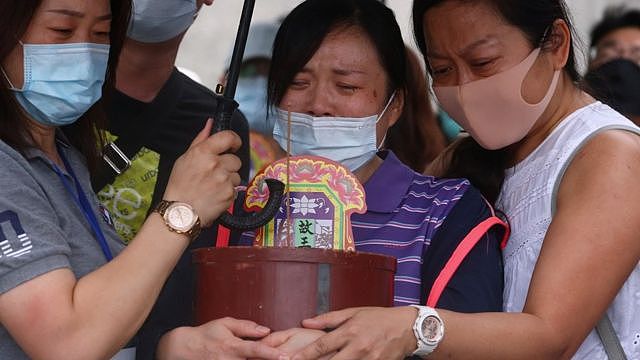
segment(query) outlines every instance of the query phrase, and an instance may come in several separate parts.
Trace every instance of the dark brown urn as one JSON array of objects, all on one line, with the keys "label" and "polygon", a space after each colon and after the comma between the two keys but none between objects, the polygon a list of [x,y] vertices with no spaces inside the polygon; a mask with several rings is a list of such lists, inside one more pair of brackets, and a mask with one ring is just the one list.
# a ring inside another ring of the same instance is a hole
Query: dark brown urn
[{"label": "dark brown urn", "polygon": [[300,326],[301,320],[329,311],[362,306],[393,306],[395,258],[376,254],[307,248],[228,247],[224,248],[204,248],[193,251],[193,259],[196,275],[195,319],[198,324],[226,316],[252,320],[273,330],[281,330]]}]

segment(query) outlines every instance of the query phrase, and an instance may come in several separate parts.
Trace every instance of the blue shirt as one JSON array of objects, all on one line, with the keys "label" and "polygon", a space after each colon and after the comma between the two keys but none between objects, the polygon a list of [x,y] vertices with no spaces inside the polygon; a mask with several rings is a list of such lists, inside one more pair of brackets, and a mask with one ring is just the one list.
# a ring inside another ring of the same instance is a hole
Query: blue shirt
[{"label": "blue shirt", "polygon": [[[378,253],[397,257],[398,264],[395,280],[395,292],[394,301],[396,306],[423,303],[435,279],[461,240],[478,224],[492,215],[491,210],[475,188],[465,179],[439,179],[418,174],[400,162],[391,151],[378,153],[384,162],[364,185],[368,212],[364,214],[354,214],[352,218],[353,232],[357,250]],[[501,230],[493,229],[482,239],[465,259],[441,296],[438,307],[459,311],[501,311],[503,282],[500,246]]]}]

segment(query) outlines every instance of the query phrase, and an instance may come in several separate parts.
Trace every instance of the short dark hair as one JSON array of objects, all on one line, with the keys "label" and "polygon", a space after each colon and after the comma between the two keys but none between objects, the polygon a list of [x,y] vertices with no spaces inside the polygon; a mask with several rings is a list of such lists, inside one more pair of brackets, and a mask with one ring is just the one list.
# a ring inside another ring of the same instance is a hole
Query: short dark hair
[{"label": "short dark hair", "polygon": [[313,56],[326,36],[336,28],[354,26],[361,28],[372,40],[388,79],[388,97],[393,90],[405,92],[407,87],[406,70],[406,54],[400,30],[392,10],[376,0],[307,0],[299,5],[285,17],[275,39],[268,88],[268,102],[270,106],[278,105],[281,101],[295,76]]},{"label": "short dark hair", "polygon": [[[41,4],[41,0],[5,0],[0,2],[0,63],[4,62],[6,58],[18,44],[18,40],[24,35],[36,11]],[[23,110],[16,100],[10,89],[10,85],[4,77],[0,75],[0,139],[18,151],[22,152],[27,148],[34,145],[27,124]],[[64,128],[72,144],[86,156],[90,169],[94,166],[100,154],[102,141],[95,128],[105,122],[104,104],[106,100],[102,99],[95,104],[75,123]],[[115,70],[120,52],[127,32],[131,7],[131,0],[110,0],[112,17],[110,36],[110,52],[103,94],[110,94],[115,84]]]},{"label": "short dark hair", "polygon": [[624,6],[613,6],[608,8],[607,8],[601,21],[596,24],[591,31],[590,42],[591,47],[597,46],[600,41],[606,36],[612,32],[623,28],[634,27],[640,29],[640,9],[630,9]]}]

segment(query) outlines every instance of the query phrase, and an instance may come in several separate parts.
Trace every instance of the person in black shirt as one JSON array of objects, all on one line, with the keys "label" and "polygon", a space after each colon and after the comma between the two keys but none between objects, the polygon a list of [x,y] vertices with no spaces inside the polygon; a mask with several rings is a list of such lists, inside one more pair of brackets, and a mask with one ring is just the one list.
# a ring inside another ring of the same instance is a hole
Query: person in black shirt
[{"label": "person in black shirt", "polygon": [[[126,241],[132,239],[147,215],[162,198],[174,162],[184,153],[193,139],[213,114],[218,100],[217,95],[178,70],[174,64],[182,38],[203,4],[210,5],[214,0],[194,0],[173,3],[169,0],[149,2],[134,1],[133,19],[121,54],[116,76],[116,91],[111,95],[106,136],[116,147],[110,146],[105,154],[111,165],[105,162],[93,180],[93,185],[101,202],[110,213],[115,228]],[[183,255],[166,283],[154,308],[136,338],[137,359],[153,359],[162,336],[175,328],[192,325],[193,279],[191,264],[191,250],[215,245],[218,227],[215,223],[211,228],[204,229]],[[232,117],[232,129],[241,137],[243,145],[237,153],[243,164],[239,174],[245,183],[249,178],[248,122],[239,111]],[[220,320],[229,329],[244,325],[249,322]],[[130,159],[128,167],[122,155]],[[216,349],[214,341],[207,344]],[[255,356],[247,352],[244,357]],[[196,332],[200,328],[189,328]],[[235,334],[241,337],[246,334]]]},{"label": "person in black shirt", "polygon": [[591,34],[591,57],[589,65],[589,71],[585,76],[585,82],[589,93],[597,99],[609,105],[616,110],[631,119],[636,125],[640,125],[640,7],[613,6],[607,9],[602,20],[593,27]]}]

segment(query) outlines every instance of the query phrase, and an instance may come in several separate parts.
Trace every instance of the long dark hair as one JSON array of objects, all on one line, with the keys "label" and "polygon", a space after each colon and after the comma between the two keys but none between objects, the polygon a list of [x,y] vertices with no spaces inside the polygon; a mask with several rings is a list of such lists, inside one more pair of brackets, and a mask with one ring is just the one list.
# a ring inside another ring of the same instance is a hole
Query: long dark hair
[{"label": "long dark hair", "polygon": [[386,140],[385,147],[394,151],[398,158],[416,172],[423,173],[428,164],[435,160],[446,147],[446,138],[440,127],[437,117],[432,106],[425,72],[420,64],[421,60],[413,50],[407,48],[407,80],[409,85],[407,89],[404,108],[400,118],[388,131]]},{"label": "long dark hair", "polygon": [[[471,137],[467,137],[457,144],[446,157],[450,161],[446,165],[442,176],[451,177],[464,177],[470,180],[483,194],[490,201],[494,203],[498,196],[504,180],[504,174],[509,158],[506,149],[494,150],[487,150],[483,148]],[[509,0],[485,0],[486,3],[493,7],[505,21],[521,30],[533,47],[538,47],[542,42],[543,48],[551,42],[551,37],[545,37],[547,30],[551,28],[554,22],[559,19],[564,20],[571,30],[573,40],[577,38],[564,0],[537,0],[533,1],[523,0],[519,1]],[[426,54],[426,40],[424,34],[424,15],[432,8],[448,0],[414,0],[413,7],[413,17],[414,35],[419,48],[422,53],[428,70],[429,66]],[[564,70],[573,82],[578,84],[581,78],[576,65],[575,47],[572,39],[569,56]],[[470,0],[454,0],[461,2],[473,2]]]},{"label": "long dark hair", "polygon": [[284,19],[275,39],[268,85],[268,104],[273,107],[280,103],[295,76],[313,56],[326,36],[336,28],[354,26],[361,28],[372,40],[388,79],[387,98],[394,91],[406,93],[407,86],[406,71],[407,62],[404,45],[399,27],[391,10],[376,0],[307,0],[299,5]]},{"label": "long dark hair", "polygon": [[[41,4],[41,0],[5,0],[0,2],[0,63],[2,63],[15,47],[26,31],[36,11]],[[0,132],[0,139],[18,151],[23,152],[26,148],[35,146],[32,137],[23,111],[13,95],[5,78],[0,75]],[[71,143],[85,155],[90,169],[94,167],[101,152],[102,140],[95,128],[105,123],[104,103],[109,100],[103,98],[95,104],[75,123],[64,128]],[[103,94],[111,93],[115,83],[115,69],[126,33],[129,20],[131,5],[131,0],[110,0],[112,17],[110,37],[111,47],[105,82],[103,89]]]}]

